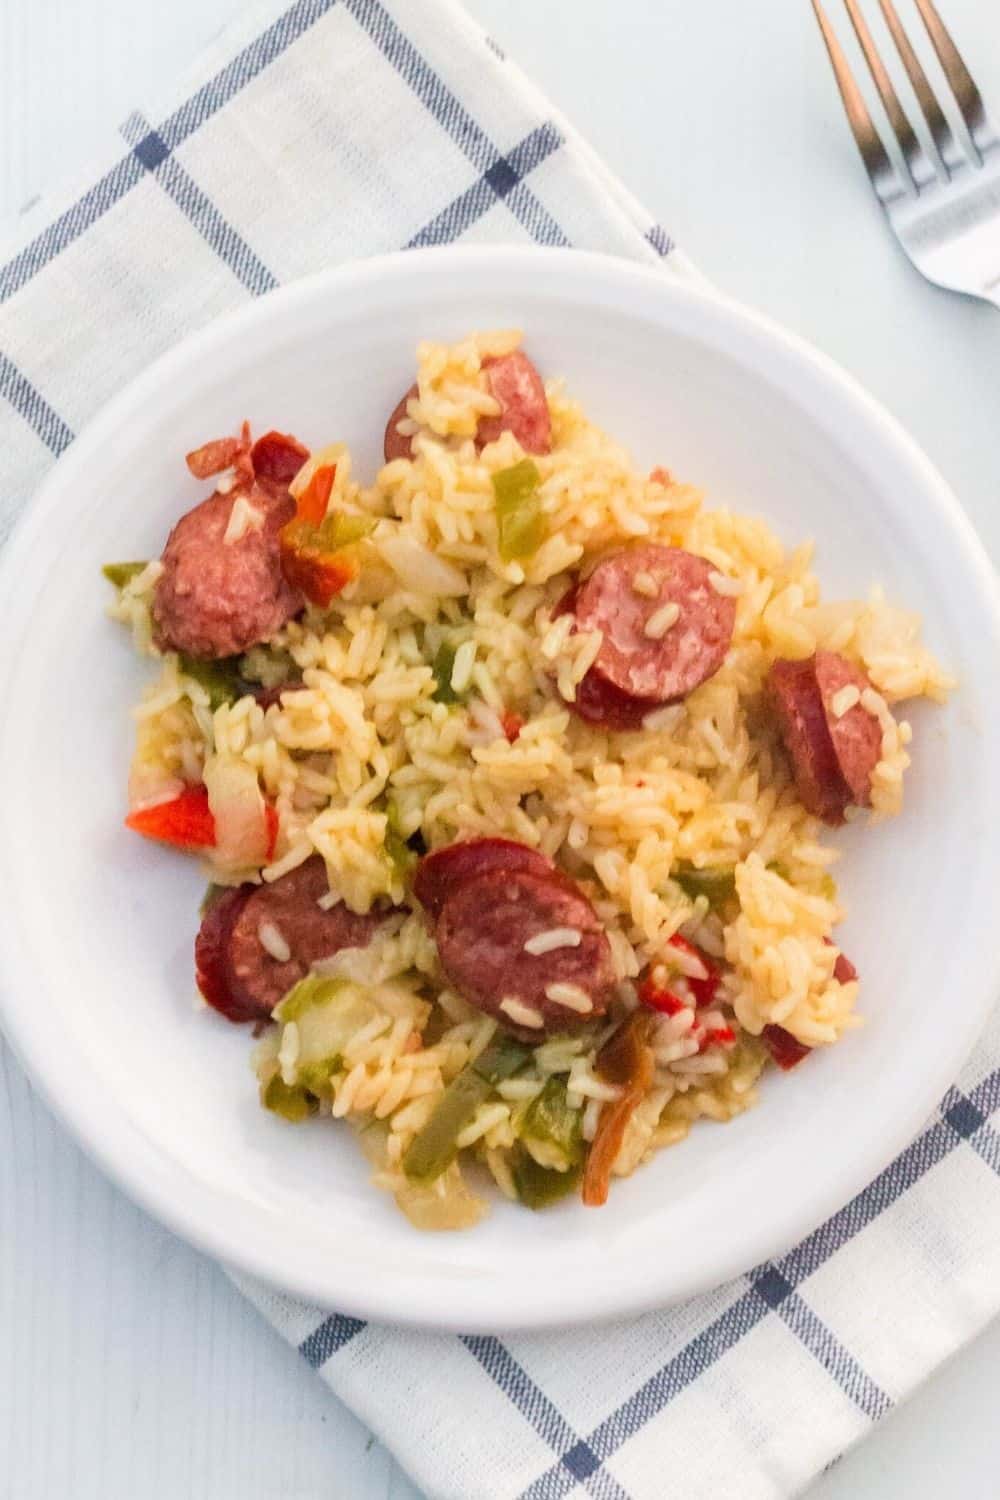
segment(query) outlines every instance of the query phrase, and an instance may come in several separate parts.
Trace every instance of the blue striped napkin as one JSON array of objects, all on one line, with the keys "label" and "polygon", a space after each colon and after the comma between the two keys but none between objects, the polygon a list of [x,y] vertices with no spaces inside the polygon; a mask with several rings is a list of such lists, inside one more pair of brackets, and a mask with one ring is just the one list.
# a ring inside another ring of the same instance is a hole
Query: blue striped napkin
[{"label": "blue striped napkin", "polygon": [[[697,274],[568,124],[450,0],[298,0],[288,9],[248,14],[221,38],[176,96],[126,120],[85,187],[33,211],[0,268],[0,540],[77,427],[156,355],[216,315],[293,278],[357,254],[464,239],[573,245],[663,265],[665,274]],[[318,1311],[237,1277],[240,1287],[326,1381],[380,1436],[429,1495],[473,1500],[661,1497],[675,1475],[687,1500],[767,1500],[796,1492],[986,1322],[1000,1307],[1000,1025],[996,1024],[919,1138],[864,1192],[787,1255],[683,1306],[611,1327],[501,1339],[404,1332]]]}]

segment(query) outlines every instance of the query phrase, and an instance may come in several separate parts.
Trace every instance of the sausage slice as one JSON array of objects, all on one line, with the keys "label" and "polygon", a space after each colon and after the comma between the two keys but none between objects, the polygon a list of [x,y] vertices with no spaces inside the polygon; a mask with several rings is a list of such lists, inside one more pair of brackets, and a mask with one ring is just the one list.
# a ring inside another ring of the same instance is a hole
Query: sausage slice
[{"label": "sausage slice", "polygon": [[484,360],[482,365],[491,395],[500,403],[502,410],[498,415],[480,418],[476,441],[479,448],[498,439],[504,431],[510,431],[527,453],[546,454],[551,450],[551,418],[543,383],[535,365],[521,350],[507,355]]},{"label": "sausage slice", "polygon": [[460,841],[432,851],[420,860],[414,877],[413,892],[434,922],[438,919],[445,904],[454,892],[467,881],[494,869],[522,870],[545,874],[555,874],[555,867],[543,854],[519,842],[497,837],[486,837]]},{"label": "sausage slice", "polygon": [[[206,911],[195,945],[197,985],[207,1002],[234,1022],[267,1018],[286,992],[307,974],[312,964],[345,948],[367,946],[384,914],[357,915],[341,902],[326,911],[317,902],[329,890],[323,861],[315,857],[269,885],[239,887],[227,892]],[[289,957],[275,956],[274,948],[284,952],[283,944]]]},{"label": "sausage slice", "polygon": [[388,421],[385,431],[383,448],[386,464],[398,458],[412,459],[413,455],[412,436],[405,436],[398,431],[398,423],[407,417],[407,402],[418,395],[418,388],[415,383],[407,391],[394,409]]},{"label": "sausage slice", "polygon": [[[303,607],[301,595],[286,582],[281,569],[278,532],[295,513],[295,504],[286,491],[254,484],[247,490],[216,492],[184,515],[170,533],[162,557],[163,571],[157,581],[152,602],[155,641],[160,650],[177,650],[200,659],[215,659],[240,654],[251,646],[269,639]],[[224,541],[233,508],[240,494],[264,519],[259,529],[249,526],[237,540]]]},{"label": "sausage slice", "polygon": [[655,710],[658,705],[622,692],[592,667],[577,686],[575,699],[568,707],[572,708],[580,718],[597,727],[623,731],[641,728],[646,715]]},{"label": "sausage slice", "polygon": [[834,826],[843,822],[849,795],[834,749],[812,659],[802,661],[780,660],[773,663],[767,677],[766,694],[790,759],[798,796],[807,811]]},{"label": "sausage slice", "polygon": [[228,955],[233,926],[253,887],[241,886],[225,890],[205,909],[195,944],[195,970],[198,989],[207,1003],[234,1023],[257,1019],[260,1013],[255,1007],[248,1008],[233,991],[228,968]]},{"label": "sausage slice", "polygon": [[881,755],[882,729],[879,720],[858,703],[837,716],[833,700],[846,687],[856,687],[860,694],[872,685],[866,674],[839,654],[820,650],[814,658],[814,671],[834,750],[840,770],[849,790],[851,802],[859,806],[869,806],[871,801],[871,777]]},{"label": "sausage slice", "polygon": [[495,868],[458,885],[443,906],[436,929],[438,951],[445,975],[466,1000],[522,1039],[539,1042],[548,1033],[572,1029],[604,1013],[616,982],[608,938],[590,902],[570,880],[562,874]]},{"label": "sausage slice", "polygon": [[730,646],[735,622],[735,600],[716,591],[711,582],[712,565],[705,559],[679,548],[650,544],[626,549],[603,560],[579,587],[575,603],[576,624],[581,631],[600,630],[604,638],[592,670],[621,693],[652,705],[670,703],[686,696],[719,669]]}]

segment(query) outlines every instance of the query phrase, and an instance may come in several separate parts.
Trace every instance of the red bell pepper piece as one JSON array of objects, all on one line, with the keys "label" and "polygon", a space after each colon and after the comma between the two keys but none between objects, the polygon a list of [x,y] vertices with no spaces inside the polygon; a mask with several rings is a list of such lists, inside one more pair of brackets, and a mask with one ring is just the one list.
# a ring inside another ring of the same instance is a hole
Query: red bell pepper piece
[{"label": "red bell pepper piece", "polygon": [[187,788],[174,799],[131,812],[126,819],[126,826],[146,837],[184,849],[212,847],[215,843],[215,820],[209,807],[207,790],[203,785]]},{"label": "red bell pepper piece", "polygon": [[524,725],[524,721],[521,716],[511,711],[504,711],[500,717],[504,734],[509,743],[515,743]]},{"label": "red bell pepper piece", "polygon": [[317,468],[310,478],[305,488],[297,497],[297,518],[314,526],[320,526],[325,517],[336,474],[336,465]]},{"label": "red bell pepper piece", "polygon": [[641,1003],[648,1008],[667,1015],[675,1015],[688,1008],[683,1000],[668,989],[657,986],[651,976],[645,979],[639,987],[638,994]]},{"label": "red bell pepper piece", "polygon": [[763,1028],[761,1036],[778,1067],[787,1071],[797,1066],[809,1053],[812,1049],[799,1042],[791,1033],[781,1026],[770,1024]]},{"label": "red bell pepper piece", "polygon": [[[145,837],[183,849],[212,848],[216,842],[215,820],[209,806],[207,789],[203,786],[187,787],[177,798],[130,813],[125,821],[127,827]],[[272,803],[265,803],[265,820],[267,832],[266,860],[273,859],[279,831],[279,817]]]}]

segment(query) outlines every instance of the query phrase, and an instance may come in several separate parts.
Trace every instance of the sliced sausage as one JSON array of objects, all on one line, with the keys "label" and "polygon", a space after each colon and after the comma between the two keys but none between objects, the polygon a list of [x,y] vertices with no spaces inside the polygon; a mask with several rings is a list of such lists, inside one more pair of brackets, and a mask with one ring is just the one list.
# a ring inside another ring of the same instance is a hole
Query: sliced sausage
[{"label": "sliced sausage", "polygon": [[856,687],[861,694],[872,685],[863,671],[835,652],[819,651],[814,658],[814,671],[837,761],[850,793],[850,801],[859,806],[870,806],[872,774],[881,756],[882,729],[879,720],[858,702],[839,716],[834,712],[834,699],[844,687]]},{"label": "sliced sausage", "polygon": [[482,366],[490,393],[502,408],[499,415],[481,418],[478,425],[476,442],[480,448],[498,439],[503,432],[510,431],[527,453],[546,454],[551,450],[551,418],[543,383],[535,365],[522,351],[516,351],[507,355],[484,360]]},{"label": "sliced sausage", "polygon": [[[254,485],[247,491],[217,492],[183,516],[170,533],[162,557],[164,568],[156,584],[152,604],[154,639],[161,650],[178,650],[200,659],[215,659],[240,654],[253,645],[268,640],[304,606],[301,595],[286,582],[281,569],[278,531],[294,515],[295,504],[287,492]],[[254,509],[264,514],[261,529],[247,528],[239,539],[227,543],[224,538],[238,493],[245,496]]]},{"label": "sliced sausage", "polygon": [[251,448],[250,455],[254,473],[257,479],[287,487],[310,456],[309,450],[293,436],[272,430],[258,438]]},{"label": "sliced sausage", "polygon": [[766,680],[766,694],[790,760],[799,798],[808,812],[834,826],[842,823],[850,795],[835,752],[812,659],[802,661],[780,660],[773,663]]},{"label": "sliced sausage", "polygon": [[[208,1002],[233,1021],[266,1018],[288,990],[307,974],[313,963],[347,948],[367,946],[385,914],[356,915],[341,902],[325,911],[317,902],[329,889],[323,861],[315,857],[271,884],[238,887],[225,895],[206,912],[196,943],[196,971],[200,990]],[[288,959],[274,955],[275,946],[283,952],[283,944],[289,951]]]},{"label": "sliced sausage", "polygon": [[[567,877],[554,873],[495,868],[455,886],[443,907],[435,930],[439,956],[447,978],[469,1003],[496,1019],[504,1027],[526,1040],[539,1041],[548,1033],[572,1029],[603,1014],[614,990],[615,976],[608,938],[589,900]],[[559,945],[549,948],[545,940],[554,934]],[[536,938],[542,951],[532,951]]]},{"label": "sliced sausage", "polygon": [[604,638],[592,669],[620,692],[651,704],[666,704],[684,697],[720,668],[731,643],[735,620],[735,600],[717,592],[712,583],[713,566],[705,559],[679,548],[651,544],[626,549],[603,560],[580,586],[575,601],[576,624],[581,631],[600,630]]},{"label": "sliced sausage", "polygon": [[207,1003],[234,1023],[257,1019],[261,1012],[255,1007],[247,1007],[234,992],[231,984],[228,962],[229,947],[234,924],[254,887],[246,885],[225,890],[205,909],[195,944],[195,966],[197,986]]},{"label": "sliced sausage", "polygon": [[577,686],[575,700],[567,705],[581,718],[592,725],[613,730],[624,731],[641,728],[646,715],[654,711],[658,705],[622,692],[592,667]]},{"label": "sliced sausage", "polygon": [[543,874],[553,874],[556,868],[543,854],[519,842],[497,837],[486,837],[459,841],[432,851],[421,859],[415,873],[413,892],[433,921],[437,920],[445,903],[460,885],[488,871],[498,869],[534,871]]},{"label": "sliced sausage", "polygon": [[401,434],[398,430],[398,423],[407,417],[407,402],[418,395],[418,388],[415,383],[408,390],[394,409],[388,421],[384,436],[384,457],[387,464],[398,458],[412,459],[413,455],[412,440],[411,436]]}]

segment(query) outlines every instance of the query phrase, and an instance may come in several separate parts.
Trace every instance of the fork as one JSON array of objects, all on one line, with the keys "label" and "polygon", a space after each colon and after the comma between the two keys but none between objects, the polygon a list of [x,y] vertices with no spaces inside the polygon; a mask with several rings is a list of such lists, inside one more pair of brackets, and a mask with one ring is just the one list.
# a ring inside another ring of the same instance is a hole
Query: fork
[{"label": "fork", "polygon": [[949,122],[901,22],[893,0],[879,0],[880,8],[925,120],[933,149],[928,151],[911,124],[883,62],[857,0],[843,0],[905,165],[895,166],[871,117],[821,0],[812,0],[851,129],[877,196],[900,243],[913,264],[930,282],[1000,305],[1000,139],[986,111],[981,94],[931,0],[914,0],[972,143],[961,143]]}]

